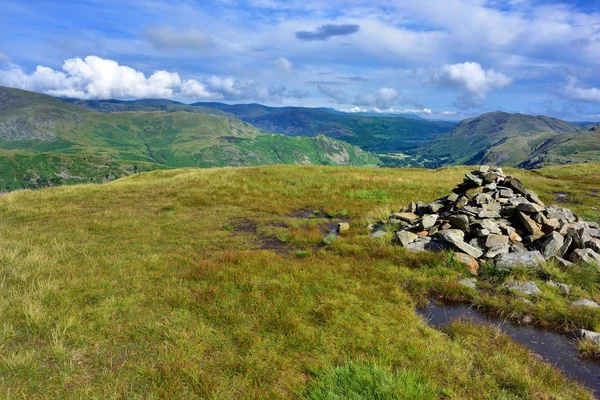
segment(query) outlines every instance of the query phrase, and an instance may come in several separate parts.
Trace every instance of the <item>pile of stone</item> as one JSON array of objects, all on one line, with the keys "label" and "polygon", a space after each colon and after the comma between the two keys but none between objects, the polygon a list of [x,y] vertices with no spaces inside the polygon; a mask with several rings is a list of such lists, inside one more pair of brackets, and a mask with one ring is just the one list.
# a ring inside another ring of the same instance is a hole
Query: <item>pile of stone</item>
[{"label": "pile of stone", "polygon": [[547,207],[536,194],[525,187],[522,181],[514,177],[504,175],[502,169],[482,165],[478,170],[466,174],[463,181],[449,195],[429,203],[420,202],[414,203],[390,216],[390,222],[400,225],[394,236],[395,243],[415,251],[432,251],[453,250],[457,259],[466,264],[475,273],[480,262],[492,262],[500,269],[509,270],[518,265],[533,266],[551,259],[563,266],[569,266],[576,262],[600,263],[600,229],[597,223],[581,221],[571,210],[555,206]]}]

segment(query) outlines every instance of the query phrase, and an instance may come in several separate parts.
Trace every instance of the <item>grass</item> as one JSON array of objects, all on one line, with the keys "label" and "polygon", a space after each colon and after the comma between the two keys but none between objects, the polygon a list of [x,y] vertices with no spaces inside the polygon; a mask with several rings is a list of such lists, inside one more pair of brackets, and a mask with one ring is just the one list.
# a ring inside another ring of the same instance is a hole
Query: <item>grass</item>
[{"label": "grass", "polygon": [[[468,273],[449,260],[448,254],[415,254],[368,236],[366,219],[382,206],[395,210],[413,200],[432,200],[447,193],[469,168],[445,168],[439,171],[320,167],[277,166],[256,168],[192,169],[154,171],[99,185],[65,186],[35,191],[16,191],[0,197],[0,394],[6,398],[301,398],[345,394],[344,389],[363,390],[366,381],[375,397],[400,390],[441,398],[519,398],[590,399],[591,394],[549,366],[527,355],[524,349],[507,338],[482,328],[457,325],[445,333],[431,329],[415,312],[415,305],[431,294],[464,298],[498,313],[510,310],[515,316],[533,314],[540,321],[591,327],[600,327],[598,311],[569,309],[569,299],[539,281],[544,291],[533,305],[522,306],[510,295],[468,291],[455,283]],[[578,176],[575,167],[515,173],[550,203],[556,187],[567,186],[583,200],[576,210],[591,219],[600,217],[588,188],[598,187],[599,166],[587,165]],[[342,217],[351,219],[351,230],[325,246],[322,241],[330,226]],[[386,193],[388,204],[381,204],[379,195],[353,196],[348,193]],[[575,288],[571,296],[592,296],[583,288]],[[298,217],[308,209],[314,218]],[[479,284],[495,288],[482,277]]]}]

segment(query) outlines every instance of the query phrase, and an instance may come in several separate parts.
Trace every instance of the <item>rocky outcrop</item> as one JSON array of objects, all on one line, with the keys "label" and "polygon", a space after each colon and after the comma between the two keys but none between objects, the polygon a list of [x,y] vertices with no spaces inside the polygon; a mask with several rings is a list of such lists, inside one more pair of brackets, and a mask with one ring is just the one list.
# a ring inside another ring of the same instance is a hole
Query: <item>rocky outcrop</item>
[{"label": "rocky outcrop", "polygon": [[558,260],[563,265],[583,262],[600,264],[600,231],[598,224],[581,221],[571,210],[555,206],[547,207],[534,192],[528,190],[519,178],[504,175],[502,169],[482,166],[477,170],[466,174],[463,181],[449,195],[429,203],[415,202],[390,216],[390,222],[398,225],[394,240],[396,244],[415,251],[430,250],[436,251],[451,249],[483,262],[492,262],[500,269],[509,270],[518,266],[536,267],[546,260]]}]

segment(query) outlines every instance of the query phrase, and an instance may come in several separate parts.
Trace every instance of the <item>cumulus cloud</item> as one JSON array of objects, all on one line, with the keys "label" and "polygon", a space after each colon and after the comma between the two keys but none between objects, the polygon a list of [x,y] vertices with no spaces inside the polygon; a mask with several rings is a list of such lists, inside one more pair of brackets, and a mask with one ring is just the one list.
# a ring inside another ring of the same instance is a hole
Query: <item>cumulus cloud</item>
[{"label": "cumulus cloud", "polygon": [[82,58],[73,58],[65,61],[60,72],[44,66],[38,66],[33,73],[27,74],[18,65],[10,64],[8,69],[0,69],[0,85],[44,93],[59,97],[69,97],[81,99],[171,98],[178,96],[196,99],[212,99],[278,101],[282,96],[299,97],[301,92],[288,92],[284,86],[263,87],[253,80],[237,81],[231,77],[211,76],[201,81],[194,79],[182,79],[178,73],[161,70],[156,71],[149,76],[128,66],[121,65],[115,61],[94,56]]},{"label": "cumulus cloud", "polygon": [[296,38],[300,40],[307,41],[323,41],[327,40],[331,37],[336,36],[340,36],[349,35],[357,32],[360,30],[360,26],[355,24],[327,24],[321,26],[313,31],[300,31],[296,32]]},{"label": "cumulus cloud", "polygon": [[283,73],[291,73],[293,69],[293,64],[291,61],[284,57],[279,57],[281,58],[276,59],[274,63],[274,68],[276,72]]},{"label": "cumulus cloud", "polygon": [[355,105],[364,106],[374,106],[380,109],[388,109],[392,106],[395,101],[399,99],[400,95],[396,90],[392,88],[382,87],[374,93],[365,95],[359,95],[354,102]]},{"label": "cumulus cloud", "polygon": [[564,92],[566,96],[570,99],[575,101],[592,102],[600,102],[600,88],[592,87],[587,86],[582,83],[575,77],[570,77],[567,82],[566,86],[564,88]]},{"label": "cumulus cloud", "polygon": [[154,48],[161,50],[175,49],[196,50],[204,50],[208,48],[211,42],[210,37],[205,34],[201,31],[197,29],[176,30],[172,27],[168,26],[150,27],[145,33],[146,39],[151,43]]},{"label": "cumulus cloud", "polygon": [[430,78],[430,83],[438,86],[458,89],[462,92],[455,103],[458,108],[470,108],[481,105],[484,103],[489,92],[510,86],[515,81],[504,73],[497,72],[492,69],[485,70],[479,63],[473,62],[465,62],[457,64],[446,64],[438,70],[434,72]]}]

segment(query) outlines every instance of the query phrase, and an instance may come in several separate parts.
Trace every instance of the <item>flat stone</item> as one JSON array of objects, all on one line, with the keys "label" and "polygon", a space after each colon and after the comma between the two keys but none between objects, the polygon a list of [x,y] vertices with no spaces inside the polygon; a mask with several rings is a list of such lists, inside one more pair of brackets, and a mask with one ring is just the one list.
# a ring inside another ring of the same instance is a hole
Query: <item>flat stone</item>
[{"label": "flat stone", "polygon": [[570,306],[579,307],[596,308],[600,307],[597,303],[588,299],[580,299],[582,300],[573,301]]},{"label": "flat stone", "polygon": [[439,252],[449,250],[450,245],[446,242],[437,240],[433,240],[429,237],[421,238],[407,245],[406,248],[408,250],[418,252],[424,251]]},{"label": "flat stone", "polygon": [[564,221],[568,223],[572,223],[577,221],[576,217],[571,210],[564,208],[556,206],[552,206],[547,209],[547,217],[551,219],[557,219],[560,221]]},{"label": "flat stone", "polygon": [[429,234],[430,233],[427,230],[416,232],[417,236],[422,237],[427,237]]},{"label": "flat stone", "polygon": [[462,196],[457,200],[456,205],[456,207],[460,209],[461,208],[465,207],[468,203],[468,198],[464,196]]},{"label": "flat stone", "polygon": [[517,235],[516,231],[512,231],[509,235],[509,238],[512,243],[515,243],[522,242],[522,238],[518,233]]},{"label": "flat stone", "polygon": [[477,229],[476,231],[475,229],[474,235],[479,238],[481,238],[489,236],[491,233],[486,229]]},{"label": "flat stone", "polygon": [[397,231],[395,236],[397,241],[401,246],[405,247],[409,244],[415,241],[418,237],[416,234],[408,231],[402,230],[398,231]]},{"label": "flat stone", "polygon": [[527,203],[523,202],[523,203],[518,204],[516,208],[519,212],[520,211],[528,213],[540,213],[544,211],[545,211],[545,207],[540,206],[534,203]]},{"label": "flat stone", "polygon": [[575,263],[583,263],[596,264],[600,264],[600,254],[597,253],[590,249],[575,249],[572,254],[570,260]]},{"label": "flat stone", "polygon": [[465,278],[458,281],[458,285],[471,289],[476,289],[476,282],[477,282],[475,278]]},{"label": "flat stone", "polygon": [[482,227],[483,228],[494,234],[499,234],[501,231],[498,225],[493,221],[488,219],[484,219],[479,222],[479,223]]},{"label": "flat stone", "polygon": [[439,212],[444,206],[443,204],[438,202],[434,202],[429,204],[429,211],[434,214]]},{"label": "flat stone", "polygon": [[505,181],[506,184],[510,187],[516,192],[521,194],[522,195],[527,195],[528,191],[525,186],[521,180],[515,177],[507,177]]},{"label": "flat stone", "polygon": [[468,231],[469,229],[469,220],[467,216],[458,214],[460,215],[453,215],[448,218],[449,221],[451,225],[455,227],[464,231]]},{"label": "flat stone", "polygon": [[573,266],[574,264],[562,258],[557,256],[554,256],[550,258],[549,261],[553,262],[559,266],[563,268],[568,268]]},{"label": "flat stone", "polygon": [[489,194],[485,193],[480,193],[475,197],[475,201],[478,205],[489,204],[493,202],[494,200]]},{"label": "flat stone", "polygon": [[492,172],[488,172],[483,174],[483,179],[484,183],[488,184],[494,182],[495,183],[498,175]]},{"label": "flat stone", "polygon": [[492,211],[484,210],[482,211],[480,211],[478,215],[479,218],[491,218],[489,219],[499,218],[501,217],[500,213],[496,211]]},{"label": "flat stone", "polygon": [[419,216],[411,212],[404,212],[402,213],[395,213],[394,212],[393,217],[399,220],[407,222],[412,223],[418,220]]},{"label": "flat stone", "polygon": [[545,204],[541,201],[536,193],[532,191],[528,190],[527,194],[526,196],[528,200],[542,207],[545,207]]},{"label": "flat stone", "polygon": [[510,291],[513,291],[523,295],[528,296],[537,295],[542,293],[536,283],[532,281],[524,282],[520,282],[515,281],[509,282],[503,286]]},{"label": "flat stone", "polygon": [[482,173],[487,173],[490,169],[490,167],[486,165],[483,165],[479,167],[479,172]]},{"label": "flat stone", "polygon": [[483,252],[482,250],[463,241],[462,241],[452,243],[452,244],[461,251],[475,258],[479,258],[483,256]]},{"label": "flat stone", "polygon": [[591,221],[587,221],[586,224],[587,224],[589,228],[596,229],[600,228],[600,223]]},{"label": "flat stone", "polygon": [[512,197],[514,193],[512,189],[508,188],[504,188],[499,190],[499,196],[503,198],[510,198]]},{"label": "flat stone", "polygon": [[558,255],[564,243],[564,237],[557,232],[553,232],[546,237],[542,243],[541,248],[541,253],[545,258],[549,258]]},{"label": "flat stone", "polygon": [[525,214],[521,212],[517,212],[520,221],[524,227],[527,231],[528,232],[533,235],[540,235],[543,233],[539,224],[535,222],[535,221]]},{"label": "flat stone", "polygon": [[496,246],[488,249],[488,250],[485,255],[486,258],[492,259],[496,257],[501,254],[507,254],[511,251],[511,246],[509,245],[502,245],[500,246]]},{"label": "flat stone", "polygon": [[473,257],[465,253],[464,253],[457,252],[453,254],[453,259],[461,264],[465,265],[468,269],[471,274],[474,275],[478,275],[479,264],[477,260]]},{"label": "flat stone", "polygon": [[516,242],[511,244],[511,251],[517,253],[524,253],[528,251],[526,247],[520,242]]},{"label": "flat stone", "polygon": [[475,197],[480,194],[483,194],[483,187],[480,186],[475,188],[467,190],[465,193],[465,196],[469,199],[471,199]]},{"label": "flat stone", "polygon": [[567,236],[568,237],[564,237],[564,241],[563,245],[557,254],[558,257],[563,257],[568,254],[570,247],[573,241],[572,238]]},{"label": "flat stone", "polygon": [[476,186],[480,186],[483,184],[483,180],[472,173],[469,173],[465,174],[465,181],[469,183],[473,184]]},{"label": "flat stone", "polygon": [[428,229],[434,226],[437,221],[438,217],[438,215],[434,214],[430,214],[428,215],[424,215],[421,220],[421,227],[424,229]]},{"label": "flat stone", "polygon": [[459,195],[455,193],[451,193],[447,198],[447,201],[454,203],[459,199]]},{"label": "flat stone", "polygon": [[446,229],[448,230],[443,230],[441,233],[441,237],[449,243],[462,242],[464,241],[465,234],[462,230],[454,229]]},{"label": "flat stone", "polygon": [[485,244],[486,247],[490,248],[507,245],[509,242],[509,237],[507,236],[494,234],[490,234],[487,238]]},{"label": "flat stone", "polygon": [[526,252],[511,253],[505,254],[500,254],[496,259],[495,265],[497,269],[504,270],[511,270],[518,266],[524,266],[534,268],[544,263],[545,259],[539,251],[528,251]]}]

